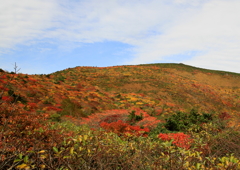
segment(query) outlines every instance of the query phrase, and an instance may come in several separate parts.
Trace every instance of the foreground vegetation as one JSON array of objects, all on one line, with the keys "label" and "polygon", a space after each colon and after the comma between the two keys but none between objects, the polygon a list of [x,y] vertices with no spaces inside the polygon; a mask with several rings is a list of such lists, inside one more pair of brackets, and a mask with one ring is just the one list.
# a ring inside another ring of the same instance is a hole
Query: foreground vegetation
[{"label": "foreground vegetation", "polygon": [[[236,84],[234,87],[224,86],[216,88],[195,80],[194,86],[189,78],[184,79],[185,85],[178,89],[172,79],[164,80],[165,86],[157,87],[170,93],[156,96],[148,90],[154,90],[149,88],[138,92],[130,92],[128,86],[117,91],[118,87],[124,87],[124,81],[134,78],[143,81],[142,85],[150,87],[149,82],[155,82],[152,80],[144,81],[151,78],[151,69],[158,70],[154,64],[153,66],[123,67],[117,67],[119,74],[124,79],[117,83],[115,76],[109,76],[115,74],[114,69],[107,73],[103,69],[93,68],[81,68],[59,72],[49,75],[29,75],[10,73],[1,70],[0,81],[0,169],[113,169],[240,169],[240,141],[239,88]],[[187,94],[178,94],[191,103],[186,105],[174,95],[170,100],[168,95],[172,96],[174,90],[176,93],[189,91]],[[149,77],[136,77],[128,74],[121,69],[133,74],[139,70],[149,72]],[[168,64],[164,69],[168,71],[162,74],[172,73],[176,70],[168,70]],[[206,105],[204,93],[207,97],[213,95]],[[233,74],[234,81],[238,80],[238,75]],[[183,86],[183,80],[178,79]],[[81,74],[77,74],[79,69],[81,70]],[[157,98],[164,97],[164,101]],[[197,97],[194,101],[189,99]],[[103,78],[99,78],[105,72]],[[227,76],[221,72],[221,76]],[[106,82],[110,82],[107,86]]]}]

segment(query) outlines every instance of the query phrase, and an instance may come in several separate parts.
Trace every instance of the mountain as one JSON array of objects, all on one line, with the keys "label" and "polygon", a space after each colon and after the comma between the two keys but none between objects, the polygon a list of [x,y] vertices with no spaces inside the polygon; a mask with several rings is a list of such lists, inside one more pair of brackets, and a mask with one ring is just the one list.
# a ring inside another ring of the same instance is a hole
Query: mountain
[{"label": "mountain", "polygon": [[[138,107],[146,111],[151,115],[159,111],[171,114],[178,110],[182,110],[186,111],[195,108],[202,112],[215,112],[219,113],[226,112],[230,114],[237,114],[240,110],[240,74],[220,71],[215,71],[197,68],[181,64],[144,64],[146,65],[128,66],[100,67],[80,67],[70,68],[47,75],[8,74],[9,79],[12,79],[8,89],[23,99],[27,103],[35,107],[30,106],[31,110],[37,109],[38,111],[45,110],[63,109],[64,114],[71,115],[79,117],[83,117],[106,110],[113,109],[128,109],[133,106]],[[64,106],[72,104],[72,108],[68,106],[69,110]]]},{"label": "mountain", "polygon": [[[31,75],[11,72],[11,73],[0,70],[0,109],[1,115],[0,128],[5,136],[9,135],[9,141],[12,137],[10,131],[4,129],[15,129],[14,135],[25,133],[26,129],[22,130],[18,127],[25,121],[24,127],[32,127],[33,132],[29,133],[25,136],[18,136],[20,143],[28,140],[36,141],[36,137],[30,137],[29,134],[34,134],[36,129],[40,127],[47,129],[44,133],[48,140],[53,140],[49,134],[51,131],[47,124],[43,125],[37,124],[45,119],[55,122],[64,122],[69,120],[76,125],[81,125],[86,124],[95,130],[101,127],[107,129],[115,128],[114,132],[119,132],[117,125],[134,132],[139,135],[143,132],[145,136],[150,135],[155,135],[161,132],[180,131],[180,132],[189,133],[188,129],[192,123],[198,125],[204,123],[209,123],[209,121],[214,119],[210,116],[221,118],[221,120],[229,119],[228,124],[223,126],[229,127],[239,128],[240,98],[240,74],[228,72],[203,69],[181,64],[157,64],[130,65],[126,66],[100,67],[80,67],[70,68],[47,75]],[[45,147],[54,146],[47,143]],[[54,132],[56,136],[61,135],[57,132]],[[58,138],[63,140],[64,135]],[[191,122],[185,122],[184,118]],[[17,149],[13,142],[13,148]],[[8,119],[8,123],[3,123]],[[59,140],[54,142],[59,144]],[[40,147],[40,141],[38,147]]]},{"label": "mountain", "polygon": [[178,109],[189,109],[195,107],[205,111],[218,111],[216,112],[226,111],[230,112],[239,111],[239,102],[240,74],[206,70],[180,64],[150,64],[152,65],[129,66],[110,67],[102,68],[84,68],[79,67],[72,69],[70,69],[55,73],[52,75],[66,78],[65,84],[74,85],[70,83],[76,81],[77,76],[78,80],[86,82],[105,91],[115,94],[128,94],[135,93],[132,95],[137,95],[141,94],[153,102],[155,102],[155,106],[162,107],[167,104],[173,105]]}]

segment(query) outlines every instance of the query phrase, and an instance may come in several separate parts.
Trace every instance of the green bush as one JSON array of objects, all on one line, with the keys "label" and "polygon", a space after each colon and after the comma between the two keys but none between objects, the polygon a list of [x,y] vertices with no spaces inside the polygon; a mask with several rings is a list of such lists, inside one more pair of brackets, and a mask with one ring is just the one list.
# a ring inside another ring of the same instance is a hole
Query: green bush
[{"label": "green bush", "polygon": [[54,83],[56,84],[60,84],[60,82],[64,82],[66,78],[64,76],[60,75],[59,76],[54,78]]},{"label": "green bush", "polygon": [[140,116],[135,114],[136,111],[134,110],[131,112],[130,113],[128,116],[128,121],[131,122],[129,123],[133,125],[134,123],[139,121],[143,119],[143,117],[142,112]]},{"label": "green bush", "polygon": [[67,98],[65,99],[63,99],[61,103],[62,109],[62,111],[58,114],[63,115],[67,115],[79,117],[87,117],[88,112],[87,114],[87,112],[83,112],[82,107],[79,103],[76,103],[71,100],[72,99]]},{"label": "green bush", "polygon": [[9,91],[8,89],[8,95],[13,97],[14,98],[13,102],[18,102],[18,101],[24,104],[28,103],[27,102],[27,100],[23,97],[19,95],[16,95],[14,91],[10,89]]},{"label": "green bush", "polygon": [[171,131],[169,131],[169,130],[165,128],[165,123],[159,123],[156,128],[152,129],[149,133],[149,137],[152,137],[157,139],[158,140],[160,139],[156,137],[161,133],[171,133]]},{"label": "green bush", "polygon": [[200,114],[194,109],[193,109],[189,112],[191,113],[186,113],[178,111],[177,113],[172,115],[172,116],[167,119],[166,118],[165,128],[171,131],[185,131],[193,125],[199,125],[203,123],[207,123],[211,121],[213,119],[211,114],[204,113]]},{"label": "green bush", "polygon": [[61,121],[61,117],[62,117],[60,114],[56,113],[52,114],[51,114],[49,119],[52,121],[56,122],[60,122]]}]

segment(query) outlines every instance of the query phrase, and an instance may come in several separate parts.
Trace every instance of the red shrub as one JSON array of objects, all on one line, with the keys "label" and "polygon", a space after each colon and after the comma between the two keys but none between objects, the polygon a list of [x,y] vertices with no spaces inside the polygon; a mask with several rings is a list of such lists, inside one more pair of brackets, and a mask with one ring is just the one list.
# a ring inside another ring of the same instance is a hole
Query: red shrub
[{"label": "red shrub", "polygon": [[140,126],[132,126],[128,124],[123,122],[122,120],[118,120],[117,122],[108,123],[106,122],[102,122],[100,125],[100,126],[108,131],[109,131],[119,134],[119,135],[129,133],[129,134],[133,134],[139,136],[147,136],[146,132],[149,132],[149,128],[147,128],[141,129]]},{"label": "red shrub", "polygon": [[14,98],[10,96],[2,96],[2,98],[1,98],[3,101],[10,102],[14,100]]},{"label": "red shrub", "polygon": [[[8,91],[9,89],[3,86],[0,86],[0,91]],[[0,81],[1,83],[1,79]]]},{"label": "red shrub", "polygon": [[65,137],[72,136],[72,134],[60,133],[61,130],[50,129],[49,124],[45,122],[49,116],[48,114],[41,114],[41,115],[25,112],[27,113],[19,114],[19,115],[14,113],[9,116],[2,114],[0,118],[0,125],[4,130],[0,132],[0,155],[10,158],[10,156],[16,153],[21,152],[25,152],[31,150],[37,150],[52,149],[53,146],[59,146]]},{"label": "red shrub", "polygon": [[113,115],[110,115],[104,118],[102,121],[103,122],[109,123],[116,122],[123,117],[121,116],[123,115],[117,114]]},{"label": "red shrub", "polygon": [[51,106],[49,106],[48,108],[47,106],[47,111],[53,110],[56,111],[61,111],[63,110],[57,107]]},{"label": "red shrub", "polygon": [[31,111],[32,109],[32,111],[37,108],[37,104],[35,103],[28,103],[28,107],[29,107]]},{"label": "red shrub", "polygon": [[191,145],[191,144],[193,141],[190,137],[190,136],[183,133],[174,133],[166,134],[160,133],[158,137],[163,140],[165,141],[169,141],[173,139],[173,142],[172,143],[179,147],[186,148],[184,149],[189,149]]},{"label": "red shrub", "polygon": [[219,118],[222,120],[227,120],[232,117],[228,114],[230,113],[225,112],[221,112],[223,113],[219,114]]}]

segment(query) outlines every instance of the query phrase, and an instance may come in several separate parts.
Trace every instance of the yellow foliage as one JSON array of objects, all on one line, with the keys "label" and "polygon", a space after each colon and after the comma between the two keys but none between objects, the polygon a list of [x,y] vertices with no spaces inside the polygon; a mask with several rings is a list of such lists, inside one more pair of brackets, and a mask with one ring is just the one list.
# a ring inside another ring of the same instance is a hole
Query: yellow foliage
[{"label": "yellow foliage", "polygon": [[24,163],[22,164],[17,166],[18,169],[30,170],[30,166]]},{"label": "yellow foliage", "polygon": [[45,153],[47,151],[44,150],[42,150],[37,153]]}]

